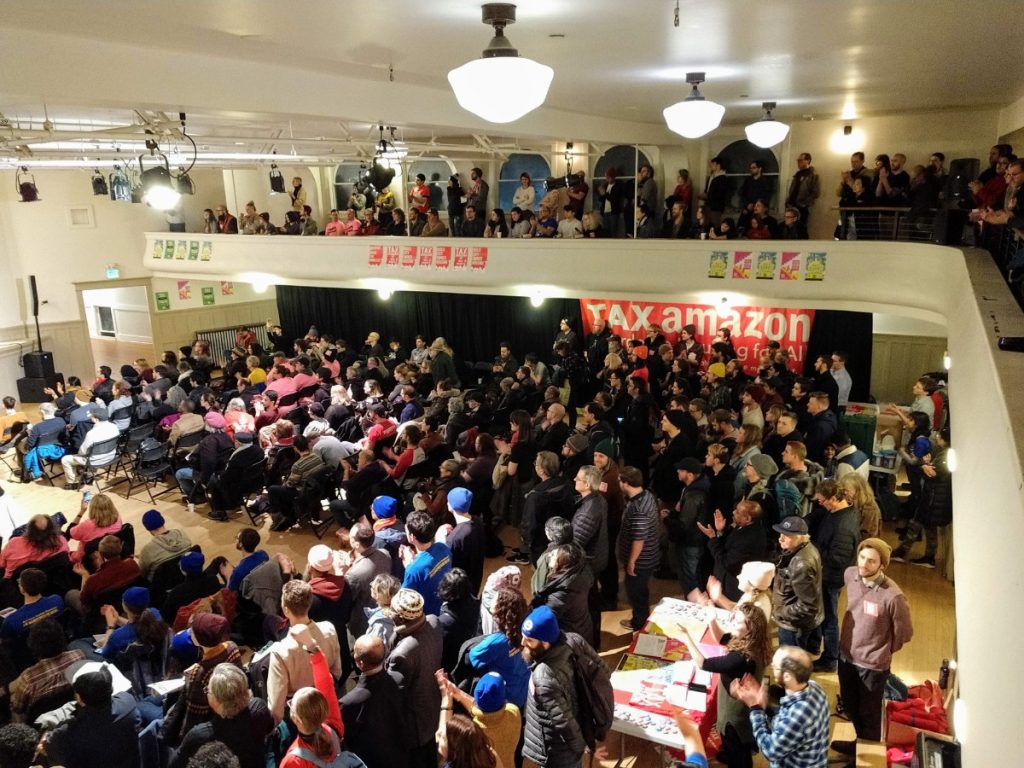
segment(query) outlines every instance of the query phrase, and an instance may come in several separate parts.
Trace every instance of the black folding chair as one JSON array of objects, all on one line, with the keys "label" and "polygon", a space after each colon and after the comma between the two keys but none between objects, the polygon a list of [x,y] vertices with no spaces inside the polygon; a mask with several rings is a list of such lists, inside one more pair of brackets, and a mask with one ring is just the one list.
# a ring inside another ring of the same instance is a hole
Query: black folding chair
[{"label": "black folding chair", "polygon": [[109,415],[108,420],[112,422],[118,422],[125,421],[128,423],[123,427],[118,427],[121,432],[126,432],[131,426],[131,422],[135,409],[134,404],[117,409]]},{"label": "black folding chair", "polygon": [[145,486],[151,502],[155,504],[155,498],[169,492],[176,486],[171,485],[154,495],[153,488],[169,474],[173,474],[173,467],[170,456],[170,445],[161,443],[151,447],[141,448],[136,453],[134,464],[131,469],[128,486],[125,495],[126,499],[130,498],[134,490],[140,486]]},{"label": "black folding chair", "polygon": [[266,457],[245,467],[239,480],[240,492],[242,496],[242,506],[254,527],[258,525],[258,518],[262,517],[262,512],[254,512],[255,505],[250,503],[256,499],[264,489],[265,485]]},{"label": "black folding chair", "polygon": [[16,439],[24,430],[27,426],[29,422],[17,422],[4,430],[0,443],[5,447],[6,451],[0,454],[0,460],[8,469],[11,473],[20,472],[21,468],[17,466],[18,455],[14,447],[14,443]]},{"label": "black folding chair", "polygon": [[206,434],[205,430],[199,430],[199,431],[180,436],[173,448],[172,462],[175,469],[181,468],[187,460],[187,458],[198,445]]},{"label": "black folding chair", "polygon": [[117,466],[113,474],[124,472],[126,477],[136,457],[138,450],[146,438],[152,437],[155,430],[155,422],[149,421],[131,427],[122,434],[122,448]]},{"label": "black folding chair", "polygon": [[301,522],[305,519],[319,540],[325,534],[334,522],[334,517],[329,512],[325,512],[322,501],[334,496],[333,492],[339,483],[340,467],[330,467],[324,466],[305,480],[299,488],[295,503],[295,517]]},{"label": "black folding chair", "polygon": [[[54,486],[54,480],[62,477],[64,473],[62,468],[61,459],[47,459],[40,457],[39,461],[43,476],[51,486]],[[58,432],[52,432],[40,436],[39,442],[36,448],[48,445],[60,445],[62,433]]]}]

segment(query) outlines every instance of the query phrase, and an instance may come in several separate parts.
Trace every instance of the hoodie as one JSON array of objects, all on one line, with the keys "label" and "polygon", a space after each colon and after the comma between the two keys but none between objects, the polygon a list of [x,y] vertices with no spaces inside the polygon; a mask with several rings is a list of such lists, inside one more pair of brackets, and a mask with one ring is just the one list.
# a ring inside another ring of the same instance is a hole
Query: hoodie
[{"label": "hoodie", "polygon": [[530,676],[530,670],[519,648],[510,649],[507,637],[502,633],[498,632],[487,636],[470,650],[468,656],[471,666],[478,671],[480,676],[492,671],[500,674],[505,681],[508,700],[522,710],[525,706]]},{"label": "hoodie", "polygon": [[153,537],[143,548],[140,553],[139,560],[140,569],[144,578],[151,579],[156,568],[163,563],[180,556],[192,548],[192,543],[186,534],[181,530],[175,529]]}]

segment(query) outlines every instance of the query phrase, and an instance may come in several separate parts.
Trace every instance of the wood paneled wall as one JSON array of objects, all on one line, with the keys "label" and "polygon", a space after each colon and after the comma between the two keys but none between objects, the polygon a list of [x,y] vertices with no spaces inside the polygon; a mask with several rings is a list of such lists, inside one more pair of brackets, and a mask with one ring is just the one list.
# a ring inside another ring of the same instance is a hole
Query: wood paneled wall
[{"label": "wood paneled wall", "polygon": [[943,356],[946,349],[946,340],[941,338],[913,336],[876,334],[873,338],[871,393],[878,402],[911,402],[911,389],[915,380],[925,372],[942,370]]}]

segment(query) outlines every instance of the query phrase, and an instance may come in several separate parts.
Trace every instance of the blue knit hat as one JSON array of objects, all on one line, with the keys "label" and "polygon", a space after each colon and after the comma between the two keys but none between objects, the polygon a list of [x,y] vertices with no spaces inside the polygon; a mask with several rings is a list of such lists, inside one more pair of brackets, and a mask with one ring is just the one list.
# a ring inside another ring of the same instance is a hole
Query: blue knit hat
[{"label": "blue knit hat", "polygon": [[125,607],[133,611],[142,611],[149,607],[150,603],[150,592],[148,588],[136,586],[128,589],[123,594],[122,601]]},{"label": "blue knit hat", "polygon": [[165,525],[165,519],[159,511],[155,509],[150,509],[143,514],[142,521],[143,527],[148,531],[157,530]]},{"label": "blue knit hat", "polygon": [[205,558],[202,552],[198,552],[192,551],[182,556],[179,561],[180,568],[186,574],[197,574],[202,571],[205,562]]},{"label": "blue knit hat", "polygon": [[502,710],[507,702],[506,685],[501,675],[496,672],[489,672],[480,679],[474,690],[474,700],[478,708],[485,713],[490,713]]},{"label": "blue knit hat", "polygon": [[397,510],[397,501],[393,497],[387,496],[377,496],[372,503],[372,510],[376,517],[382,519],[395,517]]},{"label": "blue knit hat", "polygon": [[462,514],[468,513],[471,509],[473,498],[473,493],[469,490],[465,488],[457,487],[448,492],[447,499],[448,506],[455,512]]},{"label": "blue knit hat", "polygon": [[557,618],[552,610],[545,604],[536,608],[527,616],[522,625],[521,630],[523,636],[551,644],[557,642],[560,632]]}]

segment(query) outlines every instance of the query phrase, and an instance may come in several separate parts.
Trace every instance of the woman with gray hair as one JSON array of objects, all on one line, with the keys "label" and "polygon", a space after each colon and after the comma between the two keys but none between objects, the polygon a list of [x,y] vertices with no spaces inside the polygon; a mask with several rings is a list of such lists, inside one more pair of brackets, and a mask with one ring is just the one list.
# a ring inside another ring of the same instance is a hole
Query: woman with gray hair
[{"label": "woman with gray hair", "polygon": [[264,768],[266,759],[264,745],[266,738],[274,728],[273,717],[265,701],[251,695],[248,679],[244,671],[233,663],[221,663],[214,668],[207,685],[209,703],[214,714],[212,718],[191,728],[184,737],[180,747],[169,763],[169,768],[185,768],[192,756],[203,746],[213,741],[223,742],[238,757],[240,768]]}]

